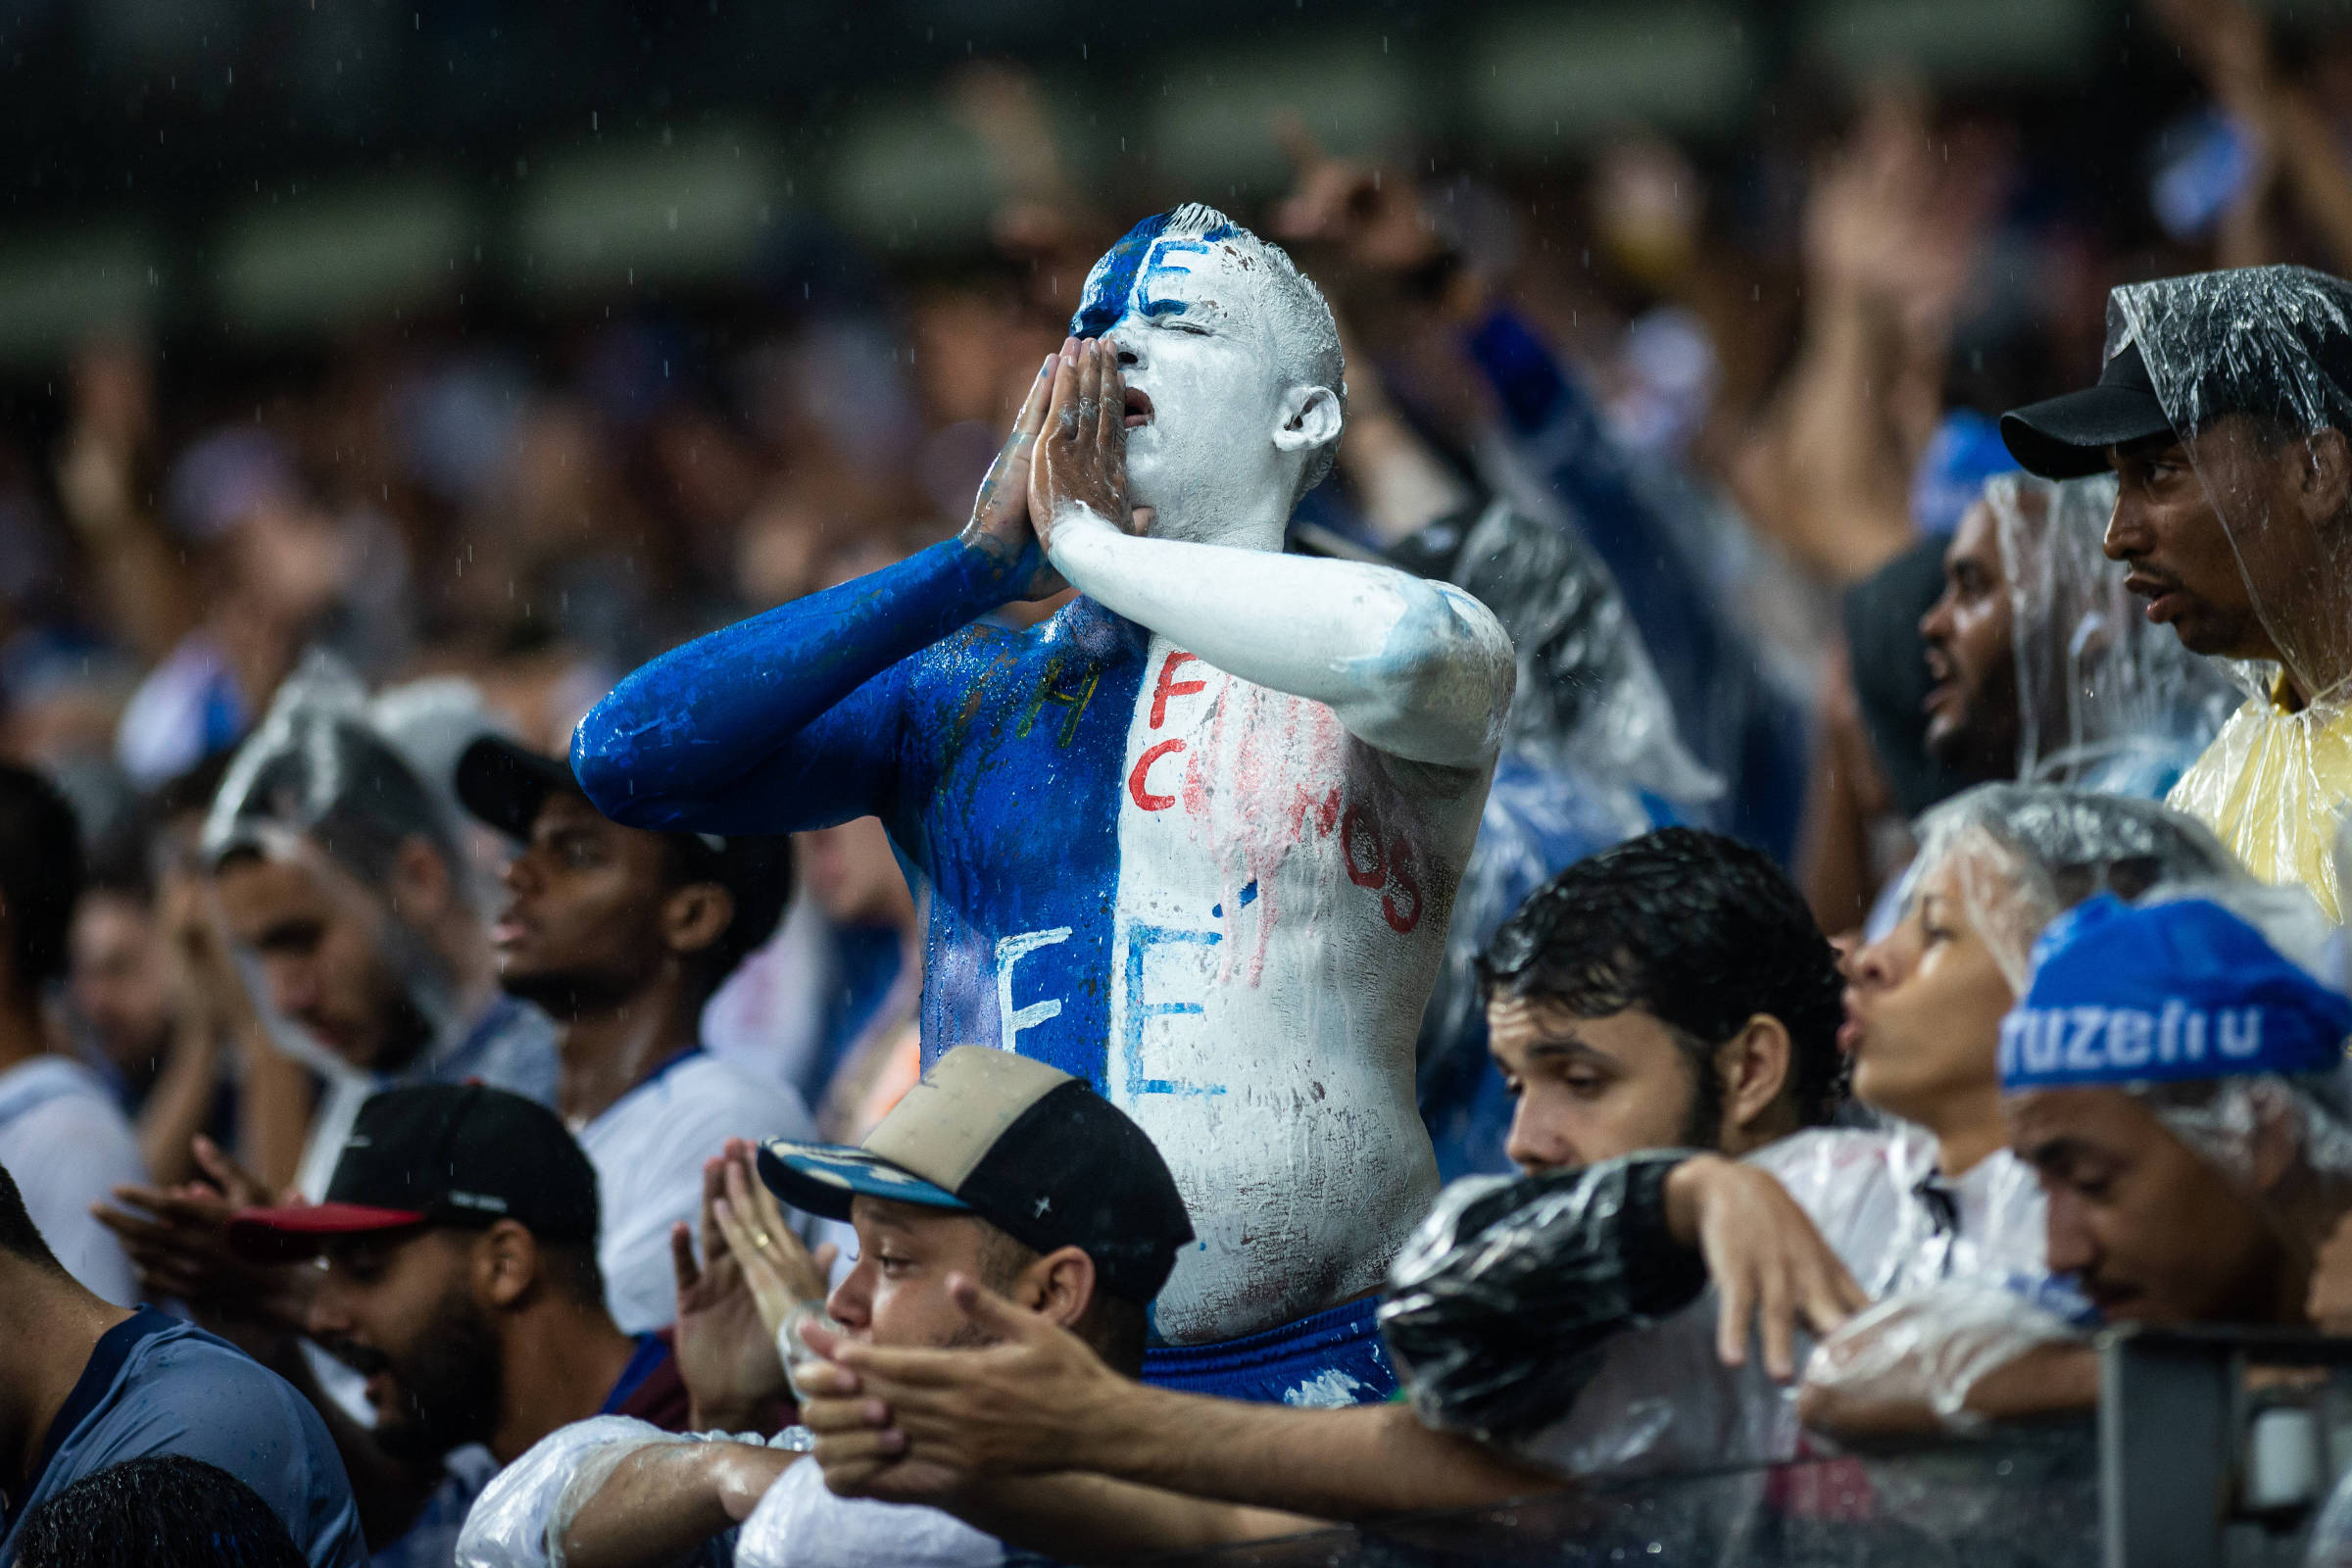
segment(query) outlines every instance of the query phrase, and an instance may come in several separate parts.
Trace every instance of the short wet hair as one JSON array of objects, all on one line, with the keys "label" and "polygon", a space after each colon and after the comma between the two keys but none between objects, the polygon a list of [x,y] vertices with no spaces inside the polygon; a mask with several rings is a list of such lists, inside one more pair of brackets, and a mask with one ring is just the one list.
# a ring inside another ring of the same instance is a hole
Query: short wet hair
[{"label": "short wet hair", "polygon": [[1844,1071],[1836,1037],[1842,1020],[1842,981],[1834,953],[1792,881],[1763,854],[1718,833],[1673,826],[1647,833],[1576,862],[1535,891],[1492,937],[1479,962],[1480,987],[1489,1001],[1522,999],[1560,1005],[1579,1017],[1598,1018],[1636,1007],[1661,1021],[1688,1046],[1703,1105],[1719,1091],[1712,1055],[1758,1014],[1776,1018],[1792,1043],[1787,1094],[1802,1125],[1827,1122],[1842,1095]]}]

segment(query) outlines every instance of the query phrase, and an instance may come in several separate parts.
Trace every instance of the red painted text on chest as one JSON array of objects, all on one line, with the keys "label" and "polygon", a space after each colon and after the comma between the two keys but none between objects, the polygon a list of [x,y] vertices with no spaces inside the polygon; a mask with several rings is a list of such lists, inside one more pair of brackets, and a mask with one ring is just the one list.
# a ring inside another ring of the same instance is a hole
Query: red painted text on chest
[{"label": "red painted text on chest", "polygon": [[[1422,917],[1421,858],[1409,830],[1414,816],[1323,704],[1259,687],[1216,671],[1182,650],[1170,650],[1156,660],[1138,701],[1126,793],[1132,810],[1181,816],[1216,863],[1224,893],[1218,911],[1227,928],[1226,964],[1255,978],[1262,970],[1267,942],[1283,916],[1277,875],[1293,852],[1303,848],[1323,858],[1336,859],[1352,889],[1399,935],[1414,931]],[[1242,907],[1257,904],[1253,940],[1239,942]]]}]

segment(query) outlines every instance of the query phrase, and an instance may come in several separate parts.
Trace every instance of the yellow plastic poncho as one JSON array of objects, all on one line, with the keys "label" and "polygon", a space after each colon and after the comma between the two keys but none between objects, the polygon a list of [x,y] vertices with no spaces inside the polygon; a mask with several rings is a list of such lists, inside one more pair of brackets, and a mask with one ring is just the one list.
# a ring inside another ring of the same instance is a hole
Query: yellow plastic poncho
[{"label": "yellow plastic poncho", "polygon": [[2332,919],[2342,920],[2341,893],[2334,857],[2336,829],[2346,804],[2352,802],[2352,701],[2336,700],[2291,711],[2273,695],[2252,698],[2233,713],[2207,749],[2174,785],[2166,804],[2207,824],[2258,878],[2275,883],[2298,883],[2309,890]]}]

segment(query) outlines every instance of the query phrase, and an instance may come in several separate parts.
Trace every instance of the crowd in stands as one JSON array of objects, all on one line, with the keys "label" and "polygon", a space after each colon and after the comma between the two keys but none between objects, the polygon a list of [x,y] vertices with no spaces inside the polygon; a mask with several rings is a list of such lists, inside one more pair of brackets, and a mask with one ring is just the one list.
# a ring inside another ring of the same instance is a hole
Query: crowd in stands
[{"label": "crowd in stands", "polygon": [[2145,11],[2209,98],[2132,203],[2087,203],[2003,104],[1871,91],[1760,220],[1662,139],[1616,140],[1549,206],[1503,182],[1330,157],[1293,125],[1294,186],[1259,213],[1111,214],[1079,195],[1002,71],[975,130],[1042,169],[987,257],[944,274],[843,254],[847,287],[729,328],[649,316],[501,334],[433,326],[198,380],[129,337],[83,347],[49,423],[0,433],[0,1562],[507,1568],[1118,1562],[1556,1491],[2082,1419],[2099,1405],[2104,1325],[2352,1328],[2352,31],[2276,34],[2238,0],[2168,0]]}]

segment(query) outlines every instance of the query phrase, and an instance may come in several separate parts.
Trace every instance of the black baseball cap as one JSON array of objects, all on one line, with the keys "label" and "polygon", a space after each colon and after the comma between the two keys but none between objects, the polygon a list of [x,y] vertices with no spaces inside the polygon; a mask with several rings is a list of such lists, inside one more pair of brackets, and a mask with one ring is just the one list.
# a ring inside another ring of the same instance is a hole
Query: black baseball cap
[{"label": "black baseball cap", "polygon": [[2107,360],[2095,385],[2003,414],[1999,422],[2001,436],[2011,455],[2030,472],[2055,481],[2107,471],[2107,450],[2172,434],[2173,427],[2159,398],[2139,345],[2134,341]]},{"label": "black baseball cap", "polygon": [[596,1172],[576,1141],[552,1110],[523,1097],[488,1086],[430,1084],[385,1090],[363,1102],[335,1166],[323,1200],[316,1204],[246,1208],[230,1216],[229,1239],[238,1250],[260,1259],[286,1260],[314,1254],[334,1238],[430,1225],[481,1228],[512,1217],[544,1242],[595,1244],[600,1226]]},{"label": "black baseball cap", "polygon": [[[2295,266],[2262,266],[2161,278],[2110,289],[2107,310],[2107,353],[2096,385],[2009,412],[2000,420],[2003,441],[2023,467],[2047,479],[2069,479],[2106,470],[2107,449],[2189,434],[2212,418],[2240,412],[2287,419],[2308,427],[2316,420],[2342,425],[2343,403],[2352,393],[2352,283],[2326,273]],[[2174,405],[2193,429],[2177,427],[2154,384],[2141,333],[2155,331]]]},{"label": "black baseball cap", "polygon": [[[662,833],[681,850],[692,879],[710,881],[728,889],[736,912],[726,942],[739,953],[759,947],[772,934],[788,901],[794,872],[789,839],[781,836]],[[503,737],[484,736],[473,741],[460,757],[455,779],[458,798],[475,817],[516,841],[527,842],[541,807],[552,792],[584,796],[568,760],[546,756]]]},{"label": "black baseball cap", "polygon": [[1087,1252],[1105,1291],[1147,1306],[1166,1282],[1180,1250],[1195,1239],[1186,1206],[1166,1163],[1141,1127],[1080,1080],[1037,1060],[991,1048],[967,1046],[949,1050],[857,1148],[773,1140],[762,1145],[758,1165],[764,1182],[785,1203],[826,1217],[845,1221],[858,1195],[974,1214],[1040,1253],[1072,1245]]}]

